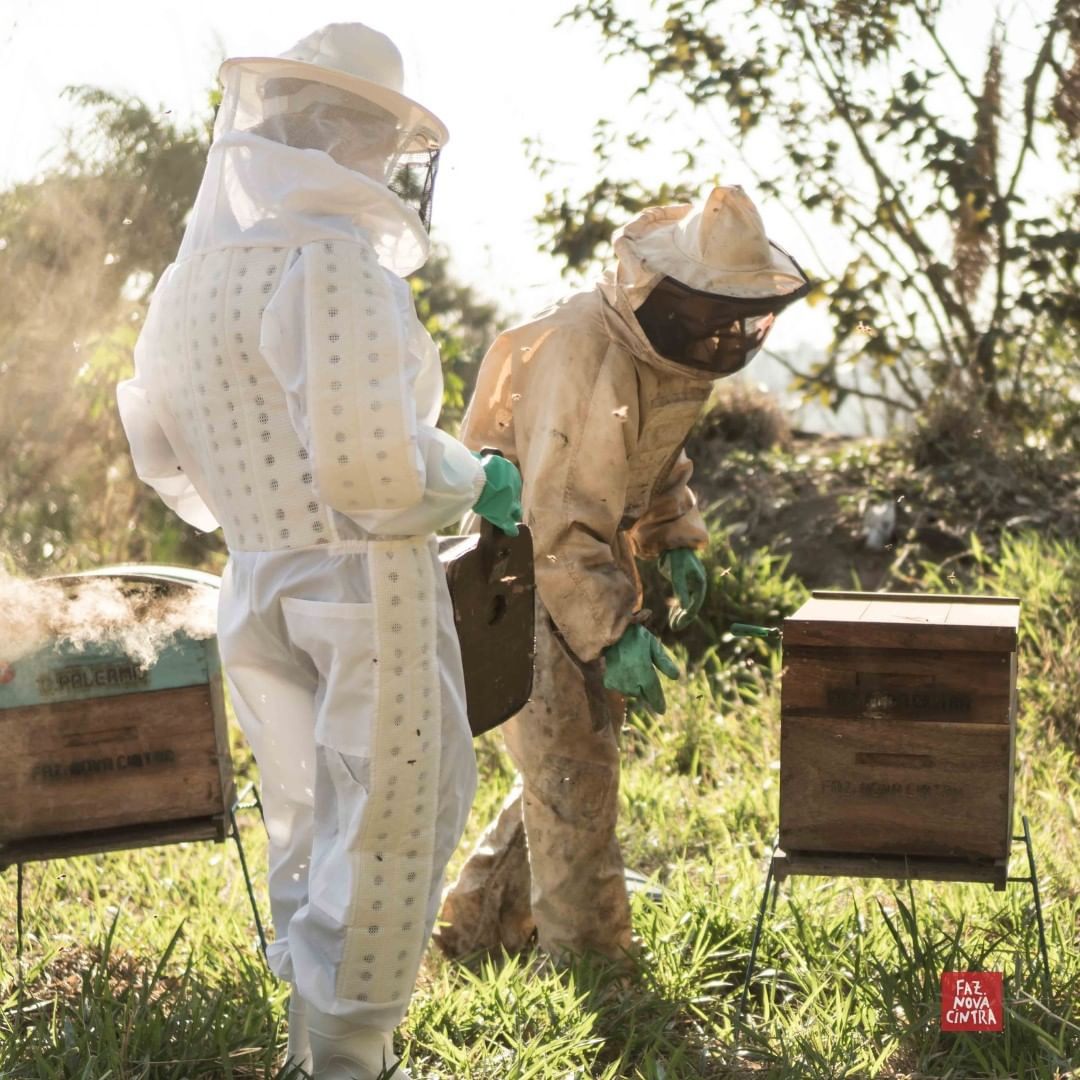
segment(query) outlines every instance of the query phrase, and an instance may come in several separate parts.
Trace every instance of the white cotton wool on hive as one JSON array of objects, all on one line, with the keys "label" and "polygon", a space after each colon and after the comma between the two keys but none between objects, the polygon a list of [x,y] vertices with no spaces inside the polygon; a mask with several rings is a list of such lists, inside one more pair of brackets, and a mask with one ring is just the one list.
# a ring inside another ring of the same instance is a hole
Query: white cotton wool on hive
[{"label": "white cotton wool on hive", "polygon": [[0,571],[0,659],[9,664],[62,638],[79,650],[109,641],[141,667],[151,667],[163,648],[179,631],[196,640],[205,640],[215,633],[217,594],[211,588],[196,588],[161,595],[149,586],[122,585],[115,579],[84,579],[76,588],[66,587],[53,579],[30,580]]}]

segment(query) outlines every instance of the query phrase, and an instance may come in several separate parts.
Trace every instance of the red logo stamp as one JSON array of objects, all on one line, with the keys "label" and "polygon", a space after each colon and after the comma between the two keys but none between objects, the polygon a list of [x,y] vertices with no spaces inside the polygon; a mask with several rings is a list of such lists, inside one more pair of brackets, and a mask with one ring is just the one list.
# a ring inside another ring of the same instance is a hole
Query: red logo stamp
[{"label": "red logo stamp", "polygon": [[1003,976],[1001,972],[947,972],[941,974],[941,1031],[1002,1031],[1004,1027],[1003,1000]]},{"label": "red logo stamp", "polygon": [[0,684],[6,684],[12,682],[15,677],[15,670],[13,666],[6,662],[0,661]]}]

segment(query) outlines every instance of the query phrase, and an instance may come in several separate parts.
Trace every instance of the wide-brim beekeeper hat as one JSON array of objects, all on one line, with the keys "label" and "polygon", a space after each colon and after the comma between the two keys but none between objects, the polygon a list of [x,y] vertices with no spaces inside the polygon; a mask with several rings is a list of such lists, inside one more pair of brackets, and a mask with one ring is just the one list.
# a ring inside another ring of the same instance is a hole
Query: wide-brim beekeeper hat
[{"label": "wide-brim beekeeper hat", "polygon": [[402,148],[408,151],[437,149],[445,144],[449,136],[445,124],[433,113],[404,93],[404,68],[400,52],[388,36],[361,23],[333,23],[311,33],[280,55],[269,57],[248,56],[228,58],[219,69],[219,78],[225,85],[241,71],[259,76],[263,95],[276,94],[286,95],[292,86],[315,83],[370,102],[392,114],[398,121],[399,129],[409,133],[409,145]]},{"label": "wide-brim beekeeper hat", "polygon": [[693,289],[728,297],[747,298],[779,297],[803,288],[808,280],[793,259],[767,236],[761,216],[751,199],[740,186],[716,186],[702,202],[649,208],[614,234],[613,247],[619,262],[619,283],[633,290],[647,291],[662,277],[670,277]]}]

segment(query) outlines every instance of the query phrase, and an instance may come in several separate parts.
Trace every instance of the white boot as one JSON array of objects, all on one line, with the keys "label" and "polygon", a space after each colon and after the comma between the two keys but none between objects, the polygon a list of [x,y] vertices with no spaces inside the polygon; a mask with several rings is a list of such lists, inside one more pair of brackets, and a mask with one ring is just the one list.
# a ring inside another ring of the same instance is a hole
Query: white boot
[{"label": "white boot", "polygon": [[408,1073],[396,1065],[398,1060],[393,1051],[391,1033],[368,1027],[359,1027],[333,1016],[317,1012],[309,1007],[308,1016],[308,1028],[313,1067],[312,1074],[314,1080],[379,1080],[389,1074],[393,1080],[410,1080]]},{"label": "white boot", "polygon": [[288,1043],[285,1066],[290,1067],[300,1066],[306,1073],[311,1074],[313,1069],[305,1005],[294,985],[289,999],[288,1014]]}]

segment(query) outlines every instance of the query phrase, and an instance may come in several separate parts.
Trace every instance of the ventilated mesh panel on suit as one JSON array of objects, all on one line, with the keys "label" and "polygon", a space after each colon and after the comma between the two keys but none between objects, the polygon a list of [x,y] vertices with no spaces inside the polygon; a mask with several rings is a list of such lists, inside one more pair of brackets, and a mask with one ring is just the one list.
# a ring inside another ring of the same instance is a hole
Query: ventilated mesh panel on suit
[{"label": "ventilated mesh panel on suit", "polygon": [[439,788],[441,712],[436,635],[436,587],[430,550],[425,540],[379,541],[369,545],[379,653],[378,696],[368,801],[357,846],[357,890],[349,916],[346,946],[336,989],[339,996],[365,1002],[403,1002],[411,993],[426,941],[426,910],[432,883],[432,861],[435,848]]},{"label": "ventilated mesh panel on suit", "polygon": [[404,380],[404,345],[400,318],[393,296],[371,246],[356,242],[324,241],[304,246],[308,392],[312,426],[312,444],[321,491],[333,506],[344,513],[408,507],[423,496],[423,479],[417,467],[415,416]]},{"label": "ventilated mesh panel on suit", "polygon": [[210,491],[209,500],[232,550],[276,550],[329,542],[333,535],[328,511],[314,493],[312,462],[291,426],[284,395],[259,350],[261,316],[287,265],[288,248],[226,249],[176,264],[155,302],[162,305],[159,377],[164,381],[168,408],[182,423],[192,454],[200,459]]}]

